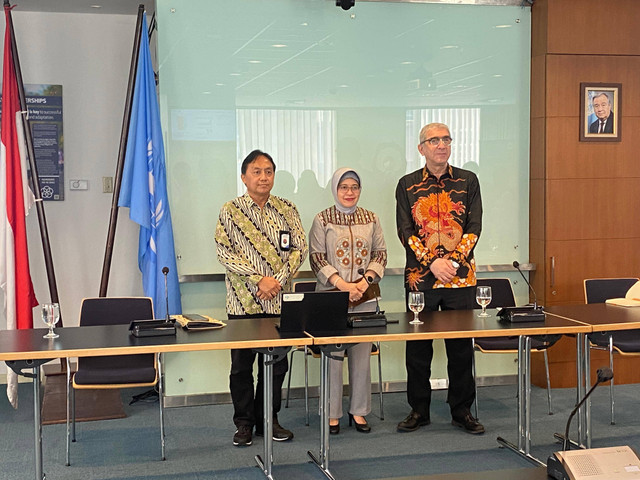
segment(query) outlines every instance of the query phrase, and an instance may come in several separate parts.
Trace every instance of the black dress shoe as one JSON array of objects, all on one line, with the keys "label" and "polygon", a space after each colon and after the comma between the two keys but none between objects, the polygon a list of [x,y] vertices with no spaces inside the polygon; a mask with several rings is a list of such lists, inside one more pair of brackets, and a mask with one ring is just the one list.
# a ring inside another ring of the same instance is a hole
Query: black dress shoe
[{"label": "black dress shoe", "polygon": [[349,414],[349,426],[352,426],[352,423],[356,424],[355,425],[356,430],[361,433],[370,433],[371,429],[371,428],[365,418],[365,423],[359,423],[355,421],[352,414]]},{"label": "black dress shoe", "polygon": [[467,432],[471,434],[484,434],[485,430],[484,426],[476,419],[470,413],[466,413],[463,417],[459,418],[453,417],[452,420],[452,425],[459,427],[463,429]]},{"label": "black dress shoe", "polygon": [[414,431],[423,426],[430,425],[430,419],[421,415],[413,410],[412,410],[408,416],[402,421],[397,425],[397,430],[401,432],[409,432]]},{"label": "black dress shoe", "polygon": [[[286,441],[291,440],[294,436],[293,432],[281,426],[276,419],[274,419],[272,429],[272,439],[277,442],[282,442]],[[264,435],[263,427],[261,424],[260,426],[256,425],[256,436],[263,437]]]},{"label": "black dress shoe", "polygon": [[330,434],[335,435],[339,434],[340,430],[340,424],[338,423],[335,425],[329,425],[329,432]]}]

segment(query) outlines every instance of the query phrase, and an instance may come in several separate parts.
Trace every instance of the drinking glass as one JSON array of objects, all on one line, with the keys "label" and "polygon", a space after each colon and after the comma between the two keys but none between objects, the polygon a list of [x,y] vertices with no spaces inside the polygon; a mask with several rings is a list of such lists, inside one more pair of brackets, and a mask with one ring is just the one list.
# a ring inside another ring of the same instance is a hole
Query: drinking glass
[{"label": "drinking glass", "polygon": [[478,304],[482,307],[482,313],[478,315],[481,317],[487,317],[490,315],[486,313],[486,308],[490,303],[492,299],[492,294],[491,287],[487,286],[478,286],[476,293],[476,300]]},{"label": "drinking glass", "polygon": [[59,334],[55,334],[53,329],[55,324],[59,321],[60,316],[59,303],[46,303],[41,305],[42,311],[42,318],[44,323],[49,327],[49,332],[42,338],[58,338]]},{"label": "drinking glass", "polygon": [[412,312],[414,312],[414,319],[408,323],[413,324],[423,324],[423,322],[419,320],[419,313],[423,310],[424,306],[424,292],[409,292],[409,307]]}]

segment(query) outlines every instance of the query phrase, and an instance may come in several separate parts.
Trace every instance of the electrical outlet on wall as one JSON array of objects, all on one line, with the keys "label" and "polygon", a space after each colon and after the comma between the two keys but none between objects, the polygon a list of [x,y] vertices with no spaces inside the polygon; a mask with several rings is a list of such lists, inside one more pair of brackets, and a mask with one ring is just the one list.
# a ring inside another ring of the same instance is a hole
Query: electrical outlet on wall
[{"label": "electrical outlet on wall", "polygon": [[113,193],[113,177],[102,177],[103,189],[103,193]]}]

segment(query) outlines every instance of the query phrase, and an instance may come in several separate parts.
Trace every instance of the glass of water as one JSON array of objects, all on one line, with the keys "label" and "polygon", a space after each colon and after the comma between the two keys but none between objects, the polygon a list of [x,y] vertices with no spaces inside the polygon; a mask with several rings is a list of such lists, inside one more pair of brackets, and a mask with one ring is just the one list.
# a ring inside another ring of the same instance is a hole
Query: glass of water
[{"label": "glass of water", "polygon": [[59,303],[46,303],[41,305],[42,317],[43,322],[49,327],[49,332],[42,337],[50,339],[59,337],[59,335],[54,332],[54,325],[59,321],[60,315]]},{"label": "glass of water", "polygon": [[417,292],[409,292],[409,306],[410,310],[414,313],[414,319],[408,323],[412,324],[423,324],[423,322],[419,320],[419,313],[423,310],[424,306],[424,293],[419,291]]},{"label": "glass of water", "polygon": [[478,315],[481,317],[487,317],[490,315],[486,313],[486,308],[490,303],[492,299],[492,294],[491,287],[487,286],[478,286],[476,293],[476,300],[478,304],[482,307],[482,313]]}]

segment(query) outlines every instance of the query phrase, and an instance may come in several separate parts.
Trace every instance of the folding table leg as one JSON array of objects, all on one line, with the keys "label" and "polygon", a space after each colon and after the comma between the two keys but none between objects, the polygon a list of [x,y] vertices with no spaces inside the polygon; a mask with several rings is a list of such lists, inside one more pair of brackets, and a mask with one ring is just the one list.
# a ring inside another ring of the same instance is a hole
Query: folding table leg
[{"label": "folding table leg", "polygon": [[321,416],[320,433],[320,446],[319,459],[310,451],[307,452],[312,461],[322,472],[325,476],[331,480],[335,480],[329,469],[329,443],[329,409],[330,405],[329,394],[329,359],[334,358],[338,360],[343,360],[343,357],[333,357],[331,353],[337,351],[345,350],[350,345],[346,344],[333,344],[329,345],[320,345],[322,356],[322,368],[320,390],[320,412]]},{"label": "folding table leg", "polygon": [[256,462],[264,474],[269,480],[273,480],[272,472],[273,456],[273,364],[284,359],[292,347],[269,347],[254,349],[254,351],[263,354],[263,393],[264,425],[263,429],[264,433],[264,459],[257,455],[254,457]]},{"label": "folding table leg", "polygon": [[530,392],[531,394],[530,368],[531,338],[522,334],[519,338],[518,357],[518,442],[517,446],[500,437],[496,438],[499,444],[509,449],[538,466],[545,466],[545,464],[530,454],[530,434],[531,430],[530,409]]},{"label": "folding table leg", "polygon": [[[25,360],[7,361],[5,362],[16,374],[33,379],[34,411],[34,454],[35,476],[35,480],[44,480],[46,476],[43,471],[42,440],[41,405],[41,383],[40,366],[52,360],[53,359],[38,359],[36,360]],[[33,369],[33,373],[26,373],[21,370],[28,368]]]}]

